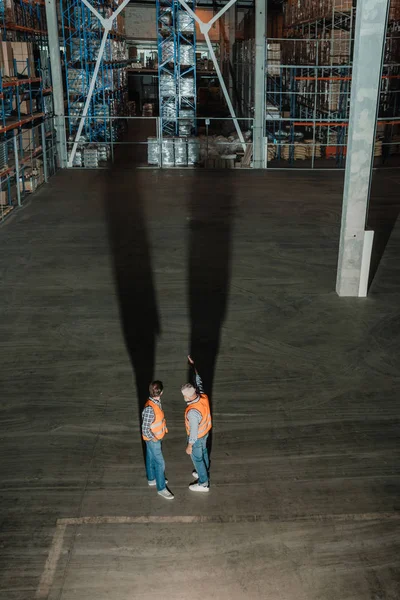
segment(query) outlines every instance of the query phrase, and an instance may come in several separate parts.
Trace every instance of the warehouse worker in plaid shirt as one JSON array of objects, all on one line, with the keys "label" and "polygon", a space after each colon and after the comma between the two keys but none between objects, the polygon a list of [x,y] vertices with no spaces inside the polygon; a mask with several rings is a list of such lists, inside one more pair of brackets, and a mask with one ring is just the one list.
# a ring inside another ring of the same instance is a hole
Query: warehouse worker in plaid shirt
[{"label": "warehouse worker in plaid shirt", "polygon": [[142,414],[142,436],[146,443],[146,471],[149,486],[156,486],[159,495],[168,500],[172,500],[174,496],[166,487],[167,482],[165,478],[165,464],[162,452],[162,441],[165,435],[168,431],[164,414],[161,403],[161,397],[163,393],[163,385],[161,381],[155,380],[149,386],[150,397],[145,404]]},{"label": "warehouse worker in plaid shirt", "polygon": [[188,358],[190,365],[193,367],[195,375],[195,385],[188,383],[182,386],[181,391],[187,406],[185,412],[185,422],[188,441],[186,453],[191,456],[195,468],[192,474],[197,481],[189,486],[190,490],[196,492],[209,492],[209,460],[207,446],[207,439],[212,426],[210,408],[208,396],[204,393],[202,380],[195,366],[193,360],[189,354]]}]

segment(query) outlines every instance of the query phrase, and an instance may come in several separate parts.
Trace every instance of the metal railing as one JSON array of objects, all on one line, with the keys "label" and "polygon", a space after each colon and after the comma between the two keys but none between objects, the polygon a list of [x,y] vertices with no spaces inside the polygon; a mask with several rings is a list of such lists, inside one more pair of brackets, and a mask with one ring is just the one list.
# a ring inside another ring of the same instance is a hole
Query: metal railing
[{"label": "metal railing", "polygon": [[13,210],[23,205],[24,201],[42,185],[48,181],[49,177],[55,173],[58,167],[57,148],[53,118],[49,118],[41,123],[31,128],[20,131],[14,129],[14,134],[0,144],[0,222],[4,220]]},{"label": "metal railing", "polygon": [[[244,141],[240,141],[233,118],[197,118],[194,127],[187,128],[187,118],[178,119],[178,129],[180,136],[163,136],[159,117],[85,117],[83,133],[78,142],[72,168],[108,168],[117,160],[129,153],[129,164],[138,167],[163,168],[191,168],[195,167],[214,168],[251,168],[252,133],[253,119],[237,119]],[[66,143],[67,155],[69,155],[75,143],[75,137],[71,136]],[[93,139],[92,130],[99,131],[99,123],[102,123],[101,137]],[[70,116],[64,119],[71,120]]]}]

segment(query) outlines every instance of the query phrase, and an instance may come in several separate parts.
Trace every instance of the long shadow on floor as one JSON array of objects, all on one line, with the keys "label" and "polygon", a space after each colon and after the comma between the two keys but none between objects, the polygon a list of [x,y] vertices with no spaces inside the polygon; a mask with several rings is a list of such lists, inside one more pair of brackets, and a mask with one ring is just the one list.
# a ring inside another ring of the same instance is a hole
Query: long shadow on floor
[{"label": "long shadow on floor", "polygon": [[[190,231],[189,236],[188,289],[191,327],[190,350],[203,381],[205,393],[209,394],[211,411],[216,408],[213,399],[213,386],[223,324],[226,316],[230,284],[232,219],[234,214],[234,193],[233,172],[227,170],[208,172],[206,179],[200,170],[195,172],[189,204]],[[209,450],[211,451],[212,437],[209,437]]]},{"label": "long shadow on floor", "polygon": [[[136,147],[127,145],[116,149],[114,165],[109,174],[106,197],[106,210],[110,243],[122,325],[125,342],[135,374],[138,401],[138,422],[141,423],[141,413],[148,396],[148,386],[154,377],[156,340],[160,330],[146,221],[139,180],[140,174],[133,166],[136,154]],[[145,448],[142,442],[144,457]]]},{"label": "long shadow on floor", "polygon": [[393,178],[383,172],[374,172],[373,176],[367,223],[367,228],[374,231],[374,237],[370,268],[369,283],[371,286],[378,269],[391,235],[400,213],[400,199],[397,192],[399,177]]}]

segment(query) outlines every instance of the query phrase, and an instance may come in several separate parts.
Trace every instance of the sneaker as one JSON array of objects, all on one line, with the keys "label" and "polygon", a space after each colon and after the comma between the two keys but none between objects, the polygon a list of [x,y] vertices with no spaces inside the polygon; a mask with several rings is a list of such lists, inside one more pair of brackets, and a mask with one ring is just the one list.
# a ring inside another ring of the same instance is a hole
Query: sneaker
[{"label": "sneaker", "polygon": [[[152,487],[156,486],[156,479],[152,480],[148,480],[148,485]],[[165,483],[168,484],[168,480],[166,478]]]},{"label": "sneaker", "polygon": [[191,491],[198,492],[204,492],[206,493],[210,491],[208,484],[207,485],[203,485],[198,483],[195,483],[188,486]]},{"label": "sneaker", "polygon": [[166,488],[164,490],[158,491],[158,494],[164,498],[170,500],[174,499],[174,495]]},{"label": "sneaker", "polygon": [[192,477],[197,480],[198,480],[199,477],[197,472],[198,471],[194,470],[192,472]]}]

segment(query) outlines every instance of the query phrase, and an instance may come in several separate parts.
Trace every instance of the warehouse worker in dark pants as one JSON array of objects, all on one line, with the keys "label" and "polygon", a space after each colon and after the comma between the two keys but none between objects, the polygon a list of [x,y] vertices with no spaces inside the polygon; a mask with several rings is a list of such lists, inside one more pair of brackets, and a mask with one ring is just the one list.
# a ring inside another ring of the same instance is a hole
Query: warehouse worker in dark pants
[{"label": "warehouse worker in dark pants", "polygon": [[181,389],[184,399],[187,405],[185,412],[185,422],[188,441],[186,453],[191,456],[195,469],[192,474],[197,481],[189,486],[190,490],[196,492],[209,492],[209,460],[207,446],[207,439],[212,426],[210,408],[208,396],[204,394],[202,380],[196,369],[192,358],[188,356],[189,362],[194,369],[195,377],[195,387],[190,383],[183,385]]},{"label": "warehouse worker in dark pants", "polygon": [[146,443],[146,471],[149,486],[156,486],[159,495],[168,500],[172,500],[175,496],[166,488],[165,469],[165,464],[162,452],[162,441],[165,435],[168,431],[164,414],[161,403],[161,397],[163,393],[163,385],[161,381],[153,381],[149,386],[150,397],[145,404],[142,414],[142,436]]}]

